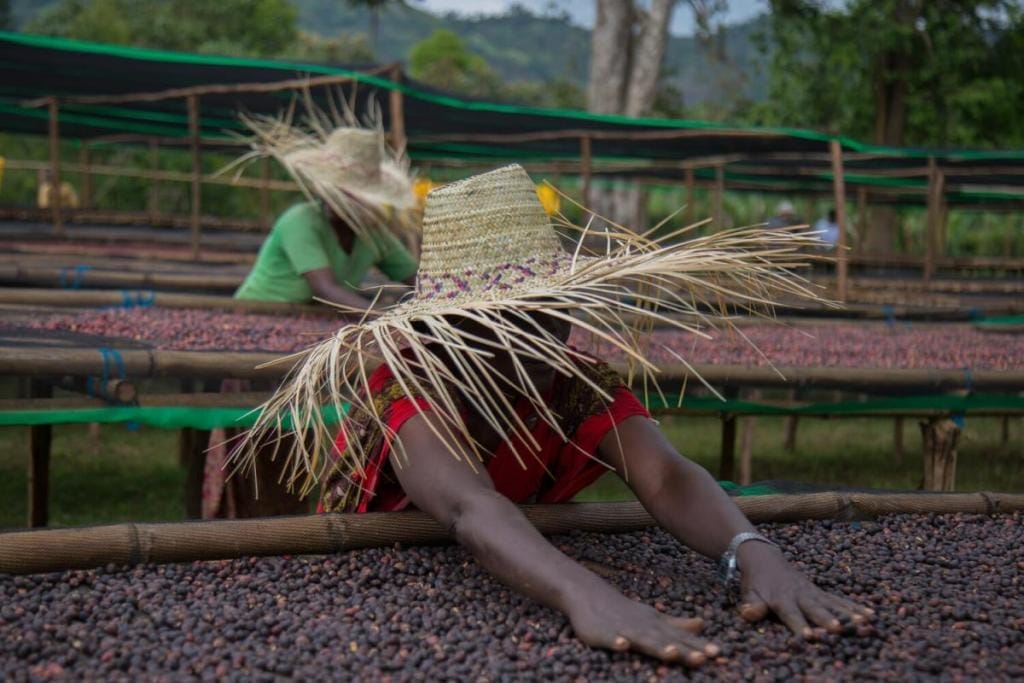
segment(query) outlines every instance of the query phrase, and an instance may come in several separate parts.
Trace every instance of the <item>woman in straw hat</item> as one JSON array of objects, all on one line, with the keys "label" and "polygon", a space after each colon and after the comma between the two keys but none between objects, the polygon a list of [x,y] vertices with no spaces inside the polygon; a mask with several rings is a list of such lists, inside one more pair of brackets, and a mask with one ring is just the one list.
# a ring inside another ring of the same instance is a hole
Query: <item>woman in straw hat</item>
[{"label": "woman in straw hat", "polygon": [[316,298],[353,307],[367,308],[371,302],[355,292],[371,267],[376,267],[394,281],[408,281],[416,274],[416,260],[396,236],[381,228],[415,207],[412,179],[404,161],[389,152],[381,130],[340,126],[321,139],[276,120],[269,123],[250,122],[257,135],[257,152],[276,157],[303,189],[310,201],[292,206],[278,219],[260,250],[256,262],[235,296],[242,299],[307,303]]},{"label": "woman in straw hat", "polygon": [[[333,337],[303,353],[288,382],[263,409],[256,430],[275,430],[287,416],[304,434],[289,454],[288,478],[304,492],[321,486],[321,509],[329,511],[399,510],[413,505],[431,515],[501,581],[568,616],[578,637],[588,644],[698,665],[721,650],[698,637],[699,620],[671,619],[627,597],[552,546],[528,522],[514,503],[566,501],[607,470],[621,475],[658,522],[683,543],[720,561],[728,580],[741,571],[742,615],[753,622],[774,611],[799,637],[841,629],[841,620],[865,621],[871,612],[816,587],[786,561],[778,548],[757,533],[708,473],[677,453],[621,379],[605,365],[567,343],[571,328],[589,333],[618,349],[645,383],[657,374],[644,349],[644,325],[656,322],[696,335],[715,322],[698,306],[724,296],[753,309],[780,295],[813,296],[789,270],[801,264],[794,251],[814,240],[805,233],[736,230],[678,243],[623,232],[611,234],[605,254],[594,256],[565,252],[523,168],[511,166],[433,190],[425,207],[422,254],[415,291],[393,308],[339,329]],[[333,434],[320,409],[350,401],[350,409],[331,450]],[[250,469],[255,450],[242,448],[234,453],[240,469]]]},{"label": "woman in straw hat", "polygon": [[[315,298],[356,309],[369,309],[371,301],[356,291],[373,266],[393,280],[410,284],[416,270],[416,259],[393,232],[401,232],[416,201],[407,161],[389,149],[380,128],[355,126],[351,116],[345,121],[329,118],[309,102],[306,129],[292,125],[292,111],[281,118],[243,119],[255,135],[251,141],[253,151],[240,162],[257,157],[275,157],[289,172],[309,199],[286,210],[274,225],[261,248],[253,268],[234,296],[241,299],[309,304]],[[259,466],[265,482],[260,497],[252,486],[241,480],[227,481],[223,468],[229,443],[241,435],[240,429],[216,429],[211,433],[204,465],[201,514],[203,518],[226,517],[253,517],[307,512],[308,505],[277,482],[280,464],[261,459]],[[255,386],[251,381],[227,380],[221,390],[231,392],[275,389],[274,385]]]}]

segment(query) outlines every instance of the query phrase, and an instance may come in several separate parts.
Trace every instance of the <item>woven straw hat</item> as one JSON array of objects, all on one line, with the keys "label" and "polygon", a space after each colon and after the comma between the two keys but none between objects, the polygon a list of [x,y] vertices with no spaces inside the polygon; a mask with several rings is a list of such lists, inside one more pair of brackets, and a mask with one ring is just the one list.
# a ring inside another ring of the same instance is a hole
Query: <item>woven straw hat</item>
[{"label": "woven straw hat", "polygon": [[289,173],[309,199],[323,201],[334,213],[348,222],[357,234],[366,235],[379,228],[386,209],[395,209],[400,213],[417,206],[407,158],[390,149],[380,126],[360,127],[351,115],[330,117],[307,101],[307,119],[304,126],[294,124],[294,106],[280,117],[242,117],[243,122],[254,135],[249,140],[251,151],[235,163],[240,164],[262,157],[274,157]]},{"label": "woven straw hat", "polygon": [[[368,458],[347,421],[340,426],[348,447],[341,463],[331,465],[327,455],[336,430],[320,417],[325,405],[340,411],[344,401],[372,418],[384,434],[393,437],[368,388],[369,369],[375,361],[387,363],[409,398],[422,397],[450,426],[436,434],[458,458],[457,440],[469,445],[478,457],[484,457],[459,415],[467,404],[516,449],[516,434],[530,444],[529,431],[511,407],[509,395],[530,401],[538,417],[560,434],[556,418],[521,363],[542,361],[558,372],[586,380],[578,365],[582,354],[534,321],[533,314],[544,313],[611,345],[625,356],[630,368],[628,380],[642,376],[645,387],[656,387],[657,368],[650,360],[646,331],[656,322],[688,334],[707,336],[708,328],[732,324],[728,315],[704,311],[723,311],[723,298],[746,310],[768,309],[779,296],[819,299],[791,269],[807,265],[798,250],[815,243],[815,235],[796,229],[771,232],[749,227],[681,241],[693,225],[654,238],[613,227],[606,235],[606,249],[600,255],[566,251],[526,172],[516,164],[435,189],[427,197],[422,229],[422,253],[415,290],[394,306],[342,327],[332,337],[302,353],[289,378],[262,410],[246,444],[233,455],[237,468],[250,470],[257,444],[289,420],[301,432],[289,460],[288,481],[307,492],[335,465],[359,472]],[[513,376],[500,375],[485,361],[496,352],[508,353],[517,369]],[[485,325],[492,339],[483,339],[464,329],[463,320]],[[588,231],[563,222],[557,227],[581,231],[580,246]],[[678,349],[663,349],[684,364]],[[400,441],[394,441],[395,453],[405,458]],[[515,452],[521,462],[532,454]]]}]

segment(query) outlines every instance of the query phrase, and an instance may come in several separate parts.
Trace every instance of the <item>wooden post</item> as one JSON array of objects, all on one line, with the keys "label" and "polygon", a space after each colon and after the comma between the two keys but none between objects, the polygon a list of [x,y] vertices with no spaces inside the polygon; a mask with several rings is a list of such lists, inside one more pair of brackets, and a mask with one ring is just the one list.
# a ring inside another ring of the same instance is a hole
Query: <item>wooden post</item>
[{"label": "wooden post", "polygon": [[91,149],[90,145],[87,141],[83,141],[81,151],[81,163],[83,167],[82,180],[81,207],[85,209],[89,209],[93,208],[93,194],[91,164]]},{"label": "wooden post", "polygon": [[[391,131],[392,145],[396,151],[404,151],[407,141],[404,118],[404,93],[398,88],[389,90],[389,106],[391,118]],[[401,66],[397,63],[392,69],[389,77],[392,82],[400,84],[402,80]]]},{"label": "wooden post", "polygon": [[57,97],[50,97],[48,103],[48,128],[51,178],[50,205],[55,237],[62,238],[65,234],[65,230],[62,206],[61,187],[60,158],[59,109]]},{"label": "wooden post", "polygon": [[853,246],[855,253],[862,253],[868,229],[869,222],[868,195],[866,188],[862,187],[858,189],[858,233],[857,238]]},{"label": "wooden post", "polygon": [[[723,413],[722,418],[720,464],[719,479],[725,481],[734,481],[735,477],[736,422],[736,414],[728,413]],[[725,390],[724,397],[728,400],[735,399],[738,395],[738,390],[734,388]]]},{"label": "wooden post", "polygon": [[925,256],[923,277],[925,284],[930,283],[935,267],[935,250],[936,242],[935,238],[938,208],[936,201],[938,195],[936,191],[938,179],[937,166],[933,156],[929,161],[926,219],[925,230]]},{"label": "wooden post", "polygon": [[813,197],[812,198],[808,198],[803,202],[804,210],[804,219],[802,222],[808,226],[813,226],[815,222],[815,201]]},{"label": "wooden post", "polygon": [[[743,419],[742,434],[740,440],[740,454],[739,485],[744,486],[749,485],[753,479],[752,467],[753,447],[754,436],[757,420],[756,416],[745,416]],[[754,401],[759,400],[761,395],[759,390],[753,389],[749,396],[749,400]]]},{"label": "wooden post", "polygon": [[[155,226],[159,208],[159,200],[160,182],[158,178],[152,177],[150,180],[147,205],[147,211],[151,225]],[[150,166],[151,170],[155,175],[159,170],[159,143],[155,140],[149,140],[150,160]]]},{"label": "wooden post", "polygon": [[591,171],[591,156],[592,152],[591,141],[589,137],[584,136],[580,138],[580,166],[581,188],[581,202],[584,207],[590,207]]},{"label": "wooden post", "polygon": [[[49,507],[49,476],[52,439],[52,425],[38,425],[30,427],[30,459],[28,465],[27,480],[28,526],[34,528],[47,526]],[[52,398],[52,385],[33,379],[30,383],[30,397],[35,398]]]},{"label": "wooden post", "polygon": [[1009,444],[1010,438],[1010,420],[1009,416],[1003,416],[1001,419],[1001,429],[1000,444],[1005,447]]},{"label": "wooden post", "polygon": [[260,192],[260,223],[263,228],[268,231],[271,227],[270,204],[270,163],[268,158],[262,158],[260,166],[261,184],[259,192]]},{"label": "wooden post", "polygon": [[893,438],[894,436],[893,453],[894,461],[896,465],[903,465],[904,448],[903,429],[904,423],[903,418],[898,417],[894,419],[894,425]]},{"label": "wooden post", "polygon": [[[797,438],[799,419],[798,415],[793,414],[785,416],[784,427],[785,431],[784,436],[783,448],[786,452],[791,453],[795,452]],[[791,401],[795,402],[798,397],[798,391],[794,389],[789,392],[789,397]]]},{"label": "wooden post", "polygon": [[688,226],[694,224],[695,208],[695,173],[693,167],[686,167],[684,174],[685,191],[686,197],[685,222]]},{"label": "wooden post", "polygon": [[191,200],[191,214],[190,225],[192,253],[194,259],[198,259],[200,255],[201,229],[201,187],[202,173],[200,147],[199,106],[198,97],[193,94],[187,96],[187,100],[192,161]]},{"label": "wooden post", "polygon": [[839,140],[831,140],[830,145],[830,150],[833,179],[833,186],[836,220],[838,227],[838,241],[836,259],[836,268],[837,280],[836,285],[837,297],[839,301],[845,301],[847,297],[848,271],[848,262],[846,228],[845,181],[842,156],[842,148]]},{"label": "wooden post", "polygon": [[961,431],[949,417],[929,419],[920,423],[923,440],[924,454],[923,462],[924,466],[923,487],[925,491],[953,491],[955,487],[957,448]]},{"label": "wooden post", "polygon": [[724,164],[719,163],[715,168],[714,204],[713,211],[713,217],[715,225],[715,230],[723,230],[725,227],[724,218],[724,203],[725,179]]}]

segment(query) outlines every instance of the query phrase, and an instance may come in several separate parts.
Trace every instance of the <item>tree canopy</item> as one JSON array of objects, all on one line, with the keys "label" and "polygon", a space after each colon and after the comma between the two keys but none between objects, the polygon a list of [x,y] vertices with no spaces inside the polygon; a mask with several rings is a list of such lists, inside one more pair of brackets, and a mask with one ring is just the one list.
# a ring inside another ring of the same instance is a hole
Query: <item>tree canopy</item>
[{"label": "tree canopy", "polygon": [[27,31],[118,44],[128,44],[165,49],[258,56],[276,56],[295,43],[297,38],[297,11],[288,0],[218,0],[214,2],[195,2],[191,0],[63,0],[46,10],[27,26]]},{"label": "tree canopy", "polygon": [[1024,125],[1017,114],[1024,103],[1024,18],[1019,3],[1008,0],[850,0],[842,5],[822,0],[773,0],[769,30],[760,39],[769,64],[769,98],[752,109],[749,116],[759,123],[826,129],[887,145],[1002,146],[1024,144]]}]

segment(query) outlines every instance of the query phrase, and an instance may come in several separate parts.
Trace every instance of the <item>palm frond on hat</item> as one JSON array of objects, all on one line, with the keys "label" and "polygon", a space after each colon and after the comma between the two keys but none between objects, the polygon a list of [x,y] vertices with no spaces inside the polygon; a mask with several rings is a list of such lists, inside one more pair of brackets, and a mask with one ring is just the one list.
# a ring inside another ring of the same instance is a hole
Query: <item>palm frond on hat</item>
[{"label": "palm frond on hat", "polygon": [[[438,188],[429,194],[424,214],[422,253],[415,291],[393,307],[344,326],[324,342],[289,358],[296,363],[287,381],[262,408],[248,444],[234,454],[235,467],[250,471],[256,451],[252,446],[281,428],[286,415],[300,433],[286,469],[286,480],[305,494],[334,466],[359,474],[369,458],[347,421],[340,427],[348,446],[339,463],[327,458],[336,431],[321,418],[322,407],[332,404],[339,412],[345,403],[371,417],[401,458],[409,458],[375,405],[367,381],[376,363],[387,363],[408,398],[425,400],[430,409],[444,418],[431,428],[457,459],[467,450],[482,461],[482,446],[474,441],[461,412],[467,408],[507,440],[521,463],[533,455],[530,431],[512,407],[517,400],[528,400],[540,418],[560,434],[557,419],[533,383],[523,363],[543,361],[557,372],[584,380],[610,402],[604,390],[590,382],[577,364],[585,357],[537,322],[540,313],[568,323],[619,351],[629,363],[628,381],[641,381],[646,391],[658,391],[658,368],[651,360],[647,329],[656,324],[706,338],[716,327],[731,326],[735,307],[768,316],[781,297],[821,300],[810,284],[793,271],[808,264],[800,249],[817,244],[815,234],[800,230],[737,229],[682,240],[696,225],[659,235],[640,235],[613,225],[602,236],[606,244],[603,254],[564,251],[559,236],[540,204],[533,183],[520,166],[510,166]],[[488,363],[498,351],[512,354],[514,373],[502,376]],[[476,322],[489,330],[489,339],[468,330],[462,321]],[[577,228],[563,221],[561,227],[587,235],[588,227]],[[678,348],[667,351],[692,370]],[[528,445],[516,451],[515,441]]]},{"label": "palm frond on hat", "polygon": [[296,99],[278,116],[241,115],[241,120],[251,133],[248,140],[251,150],[224,170],[239,167],[259,158],[274,158],[283,166],[309,199],[321,201],[361,236],[372,236],[383,222],[404,229],[410,228],[406,215],[416,204],[408,157],[388,145],[378,110],[372,108],[366,120],[360,122],[345,99],[328,97],[328,110],[317,106],[307,89],[302,96],[302,117],[298,116],[299,103]]}]

